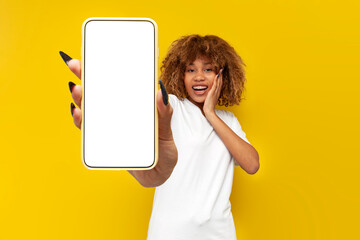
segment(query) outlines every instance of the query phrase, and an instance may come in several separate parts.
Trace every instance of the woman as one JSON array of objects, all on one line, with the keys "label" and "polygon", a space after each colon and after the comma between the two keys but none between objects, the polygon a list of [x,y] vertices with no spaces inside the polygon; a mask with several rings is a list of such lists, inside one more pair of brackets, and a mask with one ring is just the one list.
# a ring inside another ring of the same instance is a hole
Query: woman
[{"label": "woman", "polygon": [[[237,119],[231,112],[214,108],[216,104],[227,106],[240,103],[245,80],[242,60],[228,43],[219,37],[210,35],[202,37],[198,35],[190,35],[181,38],[173,42],[162,64],[160,78],[164,81],[165,87],[160,80],[162,91],[158,91],[157,100],[159,119],[159,161],[155,168],[149,170],[129,171],[144,187],[157,187],[155,192],[152,215],[149,223],[148,240],[175,239],[236,239],[236,233],[229,199],[231,192],[233,178],[234,166],[239,165],[249,174],[255,174],[259,167],[259,157],[257,151],[249,143]],[[65,55],[61,51],[64,60],[75,74],[80,78],[80,62]],[[81,107],[81,86],[69,83],[70,90],[76,104]],[[72,104],[71,109],[76,127],[81,128],[81,111]],[[166,89],[169,93],[168,99]]]}]

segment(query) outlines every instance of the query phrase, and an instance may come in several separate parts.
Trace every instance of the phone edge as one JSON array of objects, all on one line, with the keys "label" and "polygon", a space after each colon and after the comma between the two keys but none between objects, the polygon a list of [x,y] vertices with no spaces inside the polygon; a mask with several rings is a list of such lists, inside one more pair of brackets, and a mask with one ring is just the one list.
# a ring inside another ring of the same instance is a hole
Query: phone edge
[{"label": "phone edge", "polygon": [[[159,56],[158,33],[158,28],[157,23],[153,19],[149,18],[140,18],[118,17],[90,17],[85,20],[82,25],[82,34],[81,57],[81,79],[82,95],[84,98],[84,64],[85,28],[87,23],[93,20],[131,20],[135,21],[137,20],[148,21],[152,23],[154,27],[155,41],[154,40],[155,46],[154,45],[155,51],[155,72],[154,91],[155,89],[154,96],[154,114],[155,118],[154,135],[155,148],[154,161],[152,165],[148,167],[138,167],[134,168],[122,167],[92,167],[86,164],[84,157],[84,124],[81,124],[81,159],[82,163],[87,169],[92,170],[149,170],[155,167],[158,161],[158,117],[157,110],[156,95],[159,89],[158,76],[158,62]],[[84,109],[84,101],[81,102],[81,109],[85,110]],[[84,121],[84,111],[82,111],[82,118]]]}]

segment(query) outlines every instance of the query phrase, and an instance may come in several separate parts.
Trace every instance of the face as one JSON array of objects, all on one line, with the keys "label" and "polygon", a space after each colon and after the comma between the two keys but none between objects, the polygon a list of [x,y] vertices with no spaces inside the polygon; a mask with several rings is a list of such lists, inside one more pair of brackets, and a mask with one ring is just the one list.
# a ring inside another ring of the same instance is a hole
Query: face
[{"label": "face", "polygon": [[193,63],[189,64],[186,68],[184,81],[186,90],[189,96],[188,99],[193,103],[198,106],[202,106],[210,89],[211,89],[215,76],[216,76],[215,67],[208,58],[197,58]]}]

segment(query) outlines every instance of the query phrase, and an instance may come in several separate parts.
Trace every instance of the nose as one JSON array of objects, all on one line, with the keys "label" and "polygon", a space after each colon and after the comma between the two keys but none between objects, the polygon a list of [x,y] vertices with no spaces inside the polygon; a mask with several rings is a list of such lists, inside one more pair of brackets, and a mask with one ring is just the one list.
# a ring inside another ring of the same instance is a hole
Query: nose
[{"label": "nose", "polygon": [[205,79],[204,73],[202,71],[198,71],[195,76],[194,80],[197,81],[201,81]]}]

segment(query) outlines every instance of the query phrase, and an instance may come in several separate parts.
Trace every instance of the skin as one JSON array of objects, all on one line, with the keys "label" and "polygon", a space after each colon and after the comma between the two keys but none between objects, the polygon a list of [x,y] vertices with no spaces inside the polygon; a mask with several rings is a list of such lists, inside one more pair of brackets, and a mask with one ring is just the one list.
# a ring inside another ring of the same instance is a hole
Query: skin
[{"label": "skin", "polygon": [[[143,187],[157,187],[164,183],[170,176],[177,162],[178,154],[176,146],[173,138],[170,124],[173,110],[169,103],[166,107],[163,101],[160,89],[157,94],[156,102],[157,102],[159,132],[159,157],[157,165],[153,169],[147,170],[127,170]],[[75,108],[73,111],[73,119],[75,126],[81,129],[82,117],[81,109],[82,89],[80,85],[76,85],[72,87],[72,97],[74,101],[79,108]],[[67,64],[70,70],[81,80],[81,62],[77,59],[72,59],[67,62]]]},{"label": "skin", "polygon": [[[243,140],[216,115],[215,108],[221,92],[222,82],[222,75],[217,76],[221,71],[220,69],[219,73],[214,73],[214,67],[208,58],[202,57],[204,58],[198,58],[192,63],[187,66],[184,79],[185,87],[189,97],[187,99],[200,108],[203,114],[207,119],[223,142],[234,158],[237,166],[241,166],[248,174],[255,174],[258,170],[260,165],[259,162],[259,156],[255,148]],[[202,95],[198,95],[192,87],[197,85],[204,85],[208,87]]]},{"label": "skin", "polygon": [[[206,58],[198,58],[192,63],[187,66],[185,71],[184,82],[186,90],[189,96],[188,97],[189,101],[190,101],[201,109],[203,114],[204,104],[208,94],[212,87],[216,74],[214,70],[214,66],[210,63],[212,62]],[[208,86],[204,94],[200,95],[196,94],[196,91],[192,88],[197,85],[201,85]],[[207,102],[206,108],[211,108]]]}]

